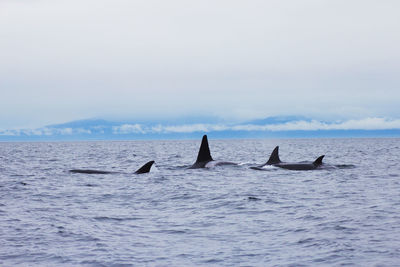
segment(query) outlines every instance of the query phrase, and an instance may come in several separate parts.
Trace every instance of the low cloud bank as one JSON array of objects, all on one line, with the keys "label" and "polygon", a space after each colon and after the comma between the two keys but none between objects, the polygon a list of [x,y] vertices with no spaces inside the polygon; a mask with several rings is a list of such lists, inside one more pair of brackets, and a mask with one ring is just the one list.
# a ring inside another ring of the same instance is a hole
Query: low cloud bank
[{"label": "low cloud bank", "polygon": [[63,136],[67,135],[86,134],[91,134],[92,132],[91,130],[82,128],[75,128],[77,129],[69,128],[53,128],[43,127],[45,128],[31,129],[26,129],[4,130],[0,130],[0,136],[56,136],[58,135]]},{"label": "low cloud bank", "polygon": [[[119,126],[113,126],[109,128],[111,133],[115,135],[142,134],[140,135],[153,134],[160,134],[181,133],[183,134],[201,132],[207,133],[211,132],[234,131],[260,132],[267,131],[273,132],[284,131],[316,131],[320,130],[324,131],[335,130],[387,130],[400,129],[400,119],[391,119],[374,117],[376,118],[368,118],[357,120],[350,120],[338,122],[323,122],[315,120],[301,120],[282,123],[261,125],[253,124],[202,124],[202,123],[178,125],[163,125],[159,124],[152,126],[147,126],[140,124],[123,124]],[[57,128],[47,127],[36,129],[0,130],[0,136],[54,136],[104,134],[105,126],[98,125],[94,127],[68,128]]]},{"label": "low cloud bank", "polygon": [[205,132],[232,131],[305,131],[328,130],[379,130],[400,129],[400,119],[393,120],[382,118],[367,118],[360,120],[350,120],[342,122],[327,123],[315,120],[307,121],[302,120],[277,124],[268,124],[264,125],[246,124],[233,125],[219,124],[189,124],[173,126],[167,126],[159,125],[151,127],[142,127],[139,125],[124,125],[117,127],[113,127],[116,134],[117,133],[123,134],[136,133],[182,133]]}]

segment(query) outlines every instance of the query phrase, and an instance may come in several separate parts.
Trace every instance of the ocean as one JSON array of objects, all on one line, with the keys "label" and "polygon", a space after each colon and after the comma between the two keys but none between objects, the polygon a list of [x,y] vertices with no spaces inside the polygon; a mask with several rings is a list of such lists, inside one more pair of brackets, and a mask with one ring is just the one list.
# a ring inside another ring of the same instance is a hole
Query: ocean
[{"label": "ocean", "polygon": [[[365,266],[400,266],[400,139],[393,138],[369,139],[285,139],[217,140],[209,136],[210,149],[214,159],[235,162],[238,166],[218,166],[207,169],[187,169],[196,159],[201,140],[165,141],[36,142],[0,143],[0,266],[338,266],[342,265]],[[294,171],[271,167],[256,171],[249,168],[265,163],[276,145],[280,145],[280,159],[287,162],[312,161],[325,154],[324,163],[330,168],[308,171]],[[92,169],[117,172],[110,174],[70,174],[69,169]],[[138,175],[132,174],[149,159],[156,162],[150,173]]]}]

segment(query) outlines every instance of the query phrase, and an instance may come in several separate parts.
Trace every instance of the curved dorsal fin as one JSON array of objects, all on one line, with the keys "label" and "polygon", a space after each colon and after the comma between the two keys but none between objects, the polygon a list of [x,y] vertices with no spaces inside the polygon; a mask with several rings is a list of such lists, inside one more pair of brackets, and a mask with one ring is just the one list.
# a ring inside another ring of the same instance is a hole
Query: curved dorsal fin
[{"label": "curved dorsal fin", "polygon": [[279,157],[279,146],[276,146],[272,153],[271,154],[269,159],[266,164],[267,165],[269,165],[281,163],[281,161]]},{"label": "curved dorsal fin", "polygon": [[201,162],[209,161],[213,161],[213,159],[212,159],[208,143],[207,135],[204,135],[202,139],[201,145],[199,150],[198,155],[196,162],[196,163]]},{"label": "curved dorsal fin", "polygon": [[312,163],[317,166],[318,166],[322,164],[322,161],[325,155],[323,155],[319,157]]},{"label": "curved dorsal fin", "polygon": [[152,166],[154,163],[154,161],[150,161],[145,164],[139,169],[135,172],[135,174],[139,174],[146,173],[150,172],[150,170]]}]

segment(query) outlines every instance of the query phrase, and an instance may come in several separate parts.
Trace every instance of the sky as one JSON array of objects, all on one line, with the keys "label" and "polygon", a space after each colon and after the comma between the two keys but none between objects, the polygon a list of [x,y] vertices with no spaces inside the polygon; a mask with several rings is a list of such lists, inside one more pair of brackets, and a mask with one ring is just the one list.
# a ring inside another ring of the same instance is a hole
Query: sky
[{"label": "sky", "polygon": [[214,116],[233,121],[257,119],[273,116],[298,115],[320,120],[373,121],[400,120],[400,15],[400,1],[394,0],[290,0],[260,1],[204,0],[200,1],[154,0],[139,1],[125,0],[0,0],[0,129],[30,128],[88,118],[135,119],[165,119],[186,116]]}]

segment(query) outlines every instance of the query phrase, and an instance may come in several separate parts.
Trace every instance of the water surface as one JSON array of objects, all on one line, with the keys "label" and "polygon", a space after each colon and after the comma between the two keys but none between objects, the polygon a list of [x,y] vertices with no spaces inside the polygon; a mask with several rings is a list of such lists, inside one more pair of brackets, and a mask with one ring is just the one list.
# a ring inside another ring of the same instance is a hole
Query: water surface
[{"label": "water surface", "polygon": [[[250,140],[214,140],[209,136],[210,149],[214,159],[237,162],[240,166],[223,166],[210,169],[185,169],[196,160],[200,140],[186,141],[77,142],[43,143],[0,143],[0,265],[5,266],[197,266],[283,266],[292,265],[319,266],[323,265],[392,266],[400,263],[400,139],[338,139]],[[280,156],[283,161],[311,161],[325,153],[324,163],[337,167],[312,171],[292,171],[272,167],[262,171],[253,170],[249,167],[265,163],[276,144],[280,146]],[[72,174],[67,171],[76,167],[119,172],[115,174]],[[133,175],[134,171],[146,162],[155,159],[156,165],[149,174]]]}]

